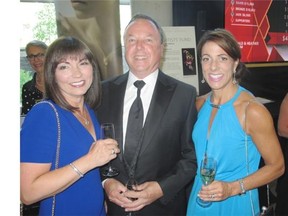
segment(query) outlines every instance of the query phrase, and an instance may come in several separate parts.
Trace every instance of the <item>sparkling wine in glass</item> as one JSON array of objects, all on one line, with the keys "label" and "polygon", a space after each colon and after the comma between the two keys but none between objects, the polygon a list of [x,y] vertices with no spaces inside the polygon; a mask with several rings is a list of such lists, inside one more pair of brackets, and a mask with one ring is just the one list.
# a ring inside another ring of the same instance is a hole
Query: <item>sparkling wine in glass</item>
[{"label": "sparkling wine in glass", "polygon": [[[200,172],[202,183],[206,186],[212,183],[214,180],[216,172],[216,167],[217,163],[215,159],[212,157],[204,157],[201,162],[200,171]],[[199,205],[203,207],[207,207],[211,205],[213,203],[209,201],[205,201],[198,197],[197,196],[197,200],[196,200]]]},{"label": "sparkling wine in glass", "polygon": [[[115,133],[114,124],[112,123],[104,123],[102,124],[101,125],[101,139],[106,139],[108,138],[115,139]],[[107,168],[106,166],[102,172],[102,175],[106,177],[113,177],[118,175],[119,173],[119,172],[116,168],[111,165],[111,161],[110,163],[109,161],[108,166]]]}]

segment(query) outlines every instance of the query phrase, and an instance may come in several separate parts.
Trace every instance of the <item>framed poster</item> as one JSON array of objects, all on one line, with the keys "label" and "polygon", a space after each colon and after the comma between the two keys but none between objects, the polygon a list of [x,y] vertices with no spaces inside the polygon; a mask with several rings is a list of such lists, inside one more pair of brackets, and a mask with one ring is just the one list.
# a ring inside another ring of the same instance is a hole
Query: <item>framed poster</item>
[{"label": "framed poster", "polygon": [[162,60],[162,64],[160,68],[167,74],[175,78],[191,85],[195,86],[199,93],[198,77],[197,56],[196,46],[195,29],[194,25],[187,27],[163,27],[166,37],[166,45],[164,53],[165,53]]}]

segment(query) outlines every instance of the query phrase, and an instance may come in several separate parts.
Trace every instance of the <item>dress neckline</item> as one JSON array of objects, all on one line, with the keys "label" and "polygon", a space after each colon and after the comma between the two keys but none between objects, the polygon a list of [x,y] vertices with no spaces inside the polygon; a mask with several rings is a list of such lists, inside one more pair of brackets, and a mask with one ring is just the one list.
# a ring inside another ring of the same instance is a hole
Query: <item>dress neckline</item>
[{"label": "dress neckline", "polygon": [[[211,96],[212,92],[210,92],[208,98],[207,96],[206,101],[207,103],[209,108],[211,108],[211,114],[213,108],[218,108],[217,113],[221,110],[226,107],[230,107],[231,104],[233,104],[243,90],[244,89],[240,86],[238,86],[238,88],[236,92],[232,98],[226,102],[220,105],[216,105],[211,102]],[[208,157],[208,149],[210,134],[213,122],[212,123],[210,129],[208,125],[208,128],[206,138],[205,147],[204,156],[202,157]],[[210,117],[211,119],[211,115],[210,113]]]},{"label": "dress neckline", "polygon": [[238,88],[236,92],[233,97],[226,102],[220,105],[216,105],[211,102],[211,100],[212,92],[209,93],[209,95],[206,100],[208,103],[212,108],[216,108],[220,109],[228,106],[234,103],[237,99],[243,89],[241,86],[238,86]]}]

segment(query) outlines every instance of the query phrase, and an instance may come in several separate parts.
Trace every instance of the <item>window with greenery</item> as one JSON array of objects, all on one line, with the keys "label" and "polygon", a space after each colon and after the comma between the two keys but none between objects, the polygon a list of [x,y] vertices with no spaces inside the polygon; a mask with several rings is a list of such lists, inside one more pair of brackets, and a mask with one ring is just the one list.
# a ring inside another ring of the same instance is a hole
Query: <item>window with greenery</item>
[{"label": "window with greenery", "polygon": [[25,2],[21,2],[20,5],[21,8],[20,13],[23,13],[21,17],[21,25],[22,29],[20,41],[20,103],[21,101],[21,92],[23,84],[32,79],[33,73],[34,73],[30,66],[28,60],[27,62],[26,56],[25,47],[28,42],[35,39],[40,40],[48,44],[57,38],[57,32],[56,21],[55,8],[54,3]]}]

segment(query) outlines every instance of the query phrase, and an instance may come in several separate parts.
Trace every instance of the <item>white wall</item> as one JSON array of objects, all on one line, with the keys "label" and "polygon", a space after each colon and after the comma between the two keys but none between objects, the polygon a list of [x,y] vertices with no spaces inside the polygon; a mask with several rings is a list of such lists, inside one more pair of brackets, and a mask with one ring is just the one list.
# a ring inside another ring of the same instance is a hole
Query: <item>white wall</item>
[{"label": "white wall", "polygon": [[137,13],[142,13],[150,16],[154,19],[162,26],[172,26],[173,22],[172,5],[172,0],[131,0],[131,8],[132,16]]}]

